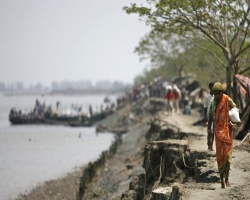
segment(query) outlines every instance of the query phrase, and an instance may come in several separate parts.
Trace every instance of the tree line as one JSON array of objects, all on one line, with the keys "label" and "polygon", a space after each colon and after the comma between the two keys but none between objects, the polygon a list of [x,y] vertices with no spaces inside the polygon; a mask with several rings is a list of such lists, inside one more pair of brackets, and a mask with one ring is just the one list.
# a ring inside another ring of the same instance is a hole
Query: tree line
[{"label": "tree line", "polygon": [[139,55],[141,60],[146,59],[150,59],[150,68],[145,70],[142,75],[135,77],[135,83],[147,81],[160,74],[169,77],[181,77],[189,73],[196,74],[197,78],[201,85],[206,86],[211,81],[216,81],[225,82],[227,86],[227,94],[236,100],[236,74],[241,74],[246,76],[250,76],[249,54],[250,44],[249,40],[250,14],[250,0],[213,0],[209,1],[203,0],[198,1],[192,0],[162,0],[158,1],[152,0],[147,0],[144,5],[138,5],[134,3],[123,8],[128,14],[137,14],[141,20],[151,27],[151,31],[141,39],[138,45],[135,49],[135,53]]}]

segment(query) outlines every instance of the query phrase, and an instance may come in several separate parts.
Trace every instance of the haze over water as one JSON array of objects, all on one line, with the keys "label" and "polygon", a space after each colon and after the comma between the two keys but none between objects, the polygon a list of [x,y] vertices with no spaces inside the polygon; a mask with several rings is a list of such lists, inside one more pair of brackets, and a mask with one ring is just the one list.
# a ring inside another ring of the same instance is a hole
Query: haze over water
[{"label": "haze over water", "polygon": [[[12,106],[18,109],[33,108],[37,96],[0,96],[0,184],[0,200],[8,200],[10,197],[15,198],[19,192],[24,192],[33,188],[44,181],[58,178],[65,175],[69,172],[74,171],[75,167],[83,165],[98,158],[101,152],[108,149],[111,143],[114,138],[113,134],[95,134],[95,127],[71,127],[44,125],[11,125],[8,120],[8,115]],[[39,100],[45,100],[46,104],[51,104],[55,105],[56,101],[60,100],[61,104],[69,108],[72,103],[80,105],[87,105],[91,103],[93,107],[100,106],[103,101],[104,95],[96,95],[92,96],[52,96],[38,97]],[[81,133],[81,137],[79,139],[79,133]]]}]

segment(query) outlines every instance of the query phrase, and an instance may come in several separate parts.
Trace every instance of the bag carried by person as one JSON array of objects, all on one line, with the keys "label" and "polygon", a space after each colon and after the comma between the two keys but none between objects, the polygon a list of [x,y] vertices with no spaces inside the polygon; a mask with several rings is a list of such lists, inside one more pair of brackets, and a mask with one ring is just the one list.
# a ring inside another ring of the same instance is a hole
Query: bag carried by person
[{"label": "bag carried by person", "polygon": [[239,115],[239,109],[235,107],[233,109],[232,107],[229,111],[229,117],[231,121],[237,123],[241,122]]}]

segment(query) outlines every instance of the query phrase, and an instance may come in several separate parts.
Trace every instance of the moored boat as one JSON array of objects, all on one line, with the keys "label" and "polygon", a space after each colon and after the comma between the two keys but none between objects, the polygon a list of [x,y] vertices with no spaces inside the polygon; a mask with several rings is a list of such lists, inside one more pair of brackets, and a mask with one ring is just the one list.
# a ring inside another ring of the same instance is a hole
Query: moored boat
[{"label": "moored boat", "polygon": [[83,118],[85,118],[85,115],[78,114],[80,115],[75,115],[65,114],[53,113],[52,110],[48,110],[44,115],[44,123],[52,125],[62,125],[67,126],[72,122],[78,122]]},{"label": "moored boat", "polygon": [[70,121],[68,124],[68,125],[73,127],[86,126],[91,126],[95,123],[103,119],[107,116],[107,113],[103,112],[102,113],[98,113],[94,114],[90,117],[87,117],[77,121]]},{"label": "moored boat", "polygon": [[36,102],[35,108],[31,110],[31,112],[23,114],[22,113],[21,111],[16,111],[15,109],[11,109],[9,116],[9,121],[13,124],[40,124],[59,125],[70,126],[74,127],[81,126],[91,126],[113,113],[115,109],[114,104],[108,105],[106,107],[103,111],[102,107],[101,110],[96,112],[92,112],[92,107],[90,106],[90,110],[89,114],[83,113],[81,109],[81,107],[72,106],[71,109],[66,110],[64,109],[60,109],[60,102],[58,101],[56,105],[56,109],[53,111],[51,107],[52,106],[45,107],[45,104],[41,105],[39,101],[37,99]]},{"label": "moored boat", "polygon": [[21,111],[16,111],[15,109],[11,109],[9,116],[9,120],[13,125],[28,124],[40,124],[44,123],[43,119],[43,115],[37,114],[32,112],[23,114]]}]

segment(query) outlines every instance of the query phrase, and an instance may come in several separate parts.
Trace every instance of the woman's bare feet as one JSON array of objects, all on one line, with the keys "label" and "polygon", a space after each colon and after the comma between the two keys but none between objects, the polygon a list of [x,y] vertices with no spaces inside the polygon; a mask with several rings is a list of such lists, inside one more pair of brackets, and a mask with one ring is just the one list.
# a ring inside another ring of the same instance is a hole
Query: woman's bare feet
[{"label": "woman's bare feet", "polygon": [[231,185],[228,178],[226,178],[225,181],[226,187],[230,187]]},{"label": "woman's bare feet", "polygon": [[227,187],[231,187],[231,185],[229,181],[227,181],[225,182],[226,186]]},{"label": "woman's bare feet", "polygon": [[225,189],[225,183],[223,181],[221,184],[221,188]]}]

